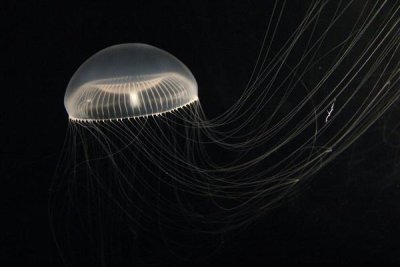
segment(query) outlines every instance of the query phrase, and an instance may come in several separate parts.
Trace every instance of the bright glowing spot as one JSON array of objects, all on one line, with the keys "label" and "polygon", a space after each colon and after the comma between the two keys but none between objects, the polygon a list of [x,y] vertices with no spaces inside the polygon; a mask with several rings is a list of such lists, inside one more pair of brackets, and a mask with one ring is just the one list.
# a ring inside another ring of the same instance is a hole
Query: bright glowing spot
[{"label": "bright glowing spot", "polygon": [[133,107],[138,107],[140,104],[139,95],[138,97],[138,92],[134,91],[135,92],[130,92],[130,102]]}]

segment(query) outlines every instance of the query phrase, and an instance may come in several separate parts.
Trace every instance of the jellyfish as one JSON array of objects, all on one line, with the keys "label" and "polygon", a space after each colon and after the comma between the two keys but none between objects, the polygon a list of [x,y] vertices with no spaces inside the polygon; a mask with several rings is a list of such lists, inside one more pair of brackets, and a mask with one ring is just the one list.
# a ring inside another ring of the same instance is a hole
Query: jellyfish
[{"label": "jellyfish", "polygon": [[71,120],[76,121],[95,121],[116,120],[157,115],[175,110],[192,103],[198,100],[196,81],[187,67],[174,57],[166,52],[146,44],[123,44],[110,47],[99,52],[84,63],[74,75],[69,83],[65,96],[65,106]]},{"label": "jellyfish", "polygon": [[[133,43],[114,45],[98,52],[81,65],[72,77],[65,93],[64,104],[69,117],[68,137],[66,142],[67,152],[64,156],[65,173],[62,177],[70,176],[68,194],[85,195],[90,210],[97,210],[103,218],[106,205],[131,225],[144,229],[155,226],[173,251],[183,252],[185,245],[176,233],[200,233],[207,236],[225,233],[249,224],[286,198],[293,196],[322,168],[347,148],[378,119],[400,97],[399,82],[400,5],[385,3],[369,3],[352,19],[353,24],[340,36],[333,35],[336,25],[348,15],[353,2],[334,4],[333,12],[326,12],[328,1],[315,1],[310,4],[304,17],[278,50],[272,51],[275,36],[279,30],[280,18],[285,6],[277,1],[270,19],[258,58],[249,80],[241,95],[231,106],[216,117],[209,118],[206,107],[201,104],[201,89],[189,68],[168,52],[147,44]],[[326,16],[322,22],[320,16]]]}]

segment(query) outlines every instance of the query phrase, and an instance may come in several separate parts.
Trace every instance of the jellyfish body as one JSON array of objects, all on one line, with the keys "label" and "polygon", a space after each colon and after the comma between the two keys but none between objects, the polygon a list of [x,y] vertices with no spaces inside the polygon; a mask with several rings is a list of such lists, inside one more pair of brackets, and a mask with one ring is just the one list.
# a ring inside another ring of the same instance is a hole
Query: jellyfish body
[{"label": "jellyfish body", "polygon": [[71,78],[65,94],[64,103],[71,120],[109,120],[154,115],[170,111],[189,104],[197,100],[197,83],[191,72],[185,65],[172,55],[160,49],[146,44],[136,43],[132,44],[124,44],[111,46],[97,53],[84,62]]},{"label": "jellyfish body", "polygon": [[[385,3],[368,6],[356,16],[343,1],[314,1],[291,36],[273,50],[275,32],[279,32],[280,13],[284,10],[285,2],[276,1],[270,23],[276,28],[268,30],[252,75],[241,96],[225,111],[209,120],[198,100],[197,83],[189,69],[181,62],[169,53],[145,44],[121,44],[104,49],[87,60],[76,72],[68,85],[64,101],[70,119],[67,145],[71,147],[64,157],[70,166],[72,178],[88,171],[87,179],[75,179],[76,183],[81,183],[91,191],[97,186],[104,193],[104,203],[96,204],[100,210],[113,203],[112,212],[119,210],[129,224],[146,227],[154,221],[163,238],[173,240],[175,244],[185,244],[174,240],[176,231],[181,231],[185,234],[195,231],[204,234],[224,233],[252,222],[302,185],[318,171],[353,143],[394,103],[400,98],[400,31],[400,5]],[[341,20],[354,22],[354,27],[340,35],[334,30]],[[95,196],[90,203],[103,200]],[[166,237],[168,229],[172,229],[172,236]],[[358,11],[357,5],[348,4]]]},{"label": "jellyfish body", "polygon": [[[163,199],[163,204],[156,203],[166,217],[175,216],[167,211],[178,209],[173,201],[167,201],[154,189],[158,186],[149,186],[147,176],[172,187],[178,194],[211,198],[215,206],[204,213],[200,212],[204,223],[212,222],[222,229],[238,227],[252,221],[286,195],[348,147],[400,97],[398,88],[399,74],[400,33],[397,29],[400,24],[400,6],[389,4],[391,16],[371,27],[386,4],[365,7],[376,16],[368,17],[362,11],[355,21],[355,27],[339,36],[333,31],[336,21],[354,19],[353,15],[343,3],[328,2],[342,12],[324,14],[331,20],[321,21],[317,19],[330,7],[317,0],[310,8],[291,37],[273,55],[270,48],[274,41],[272,32],[268,32],[259,57],[249,81],[241,96],[225,111],[213,118],[207,118],[198,98],[197,83],[189,69],[173,55],[153,46],[136,43],[115,45],[102,50],[91,57],[75,72],[68,85],[64,101],[69,118],[74,142],[82,138],[85,158],[73,165],[94,165],[97,159],[109,158],[115,173],[109,175],[125,181],[127,187],[136,191],[128,196],[139,195],[138,180],[146,185],[144,190],[151,191],[152,200],[158,198]],[[285,4],[275,6],[276,15],[284,10]],[[327,29],[318,35],[312,29],[316,26]],[[362,38],[367,33],[375,37],[369,42]],[[320,73],[318,65],[323,63],[327,70]],[[275,21],[278,29],[279,17],[270,19]],[[91,176],[97,168],[90,166]],[[98,177],[105,176],[105,172],[99,171]],[[125,118],[136,118],[136,120],[119,120]],[[126,203],[136,203],[132,199]],[[331,42],[331,46],[323,46]]]}]

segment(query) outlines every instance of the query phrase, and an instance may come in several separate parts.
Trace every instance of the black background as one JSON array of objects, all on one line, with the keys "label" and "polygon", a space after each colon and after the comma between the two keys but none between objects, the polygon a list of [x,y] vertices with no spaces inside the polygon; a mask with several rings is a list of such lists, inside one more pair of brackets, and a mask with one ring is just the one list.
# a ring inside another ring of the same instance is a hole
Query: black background
[{"label": "black background", "polygon": [[[3,42],[4,59],[1,65],[3,77],[1,120],[2,126],[1,159],[3,198],[0,218],[6,225],[2,227],[0,261],[7,266],[47,266],[57,266],[61,263],[50,232],[47,205],[49,189],[67,128],[67,116],[63,104],[63,95],[69,79],[82,62],[99,50],[116,43],[137,42],[148,43],[168,51],[185,63],[192,71],[198,82],[200,97],[209,114],[214,115],[224,110],[238,97],[250,74],[258,53],[273,3],[269,1],[194,1],[152,2],[135,0],[128,5],[95,3],[63,4],[48,6],[38,3],[16,3],[1,10],[6,21]],[[311,183],[300,195],[268,213],[249,228],[245,229],[211,257],[188,263],[169,258],[168,262],[152,262],[156,265],[169,264],[208,266],[221,266],[316,265],[362,265],[366,263],[400,263],[400,187],[398,169],[399,156],[398,123],[400,109],[396,105],[349,149],[315,176]],[[289,1],[288,18],[284,23],[294,23],[306,6],[300,1]]]}]

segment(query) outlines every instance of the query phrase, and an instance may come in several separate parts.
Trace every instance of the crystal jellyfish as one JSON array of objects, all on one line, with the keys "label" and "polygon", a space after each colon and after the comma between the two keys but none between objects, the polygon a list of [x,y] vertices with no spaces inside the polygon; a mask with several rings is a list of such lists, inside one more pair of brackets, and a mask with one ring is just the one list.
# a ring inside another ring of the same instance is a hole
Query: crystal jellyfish
[{"label": "crystal jellyfish", "polygon": [[160,49],[146,44],[135,43],[115,45],[100,51],[83,63],[70,80],[66,92],[64,102],[67,111],[71,120],[105,120],[138,117],[159,114],[185,106],[197,100],[197,83],[191,72],[185,65],[172,55]]}]

